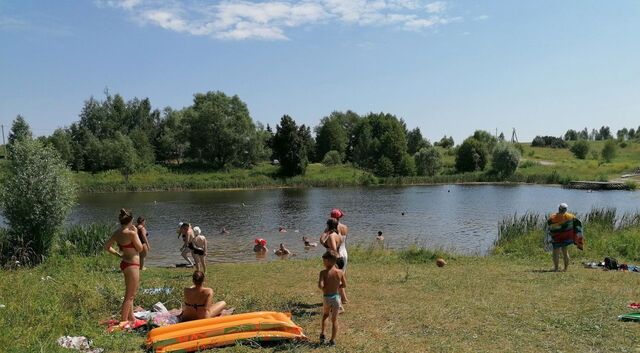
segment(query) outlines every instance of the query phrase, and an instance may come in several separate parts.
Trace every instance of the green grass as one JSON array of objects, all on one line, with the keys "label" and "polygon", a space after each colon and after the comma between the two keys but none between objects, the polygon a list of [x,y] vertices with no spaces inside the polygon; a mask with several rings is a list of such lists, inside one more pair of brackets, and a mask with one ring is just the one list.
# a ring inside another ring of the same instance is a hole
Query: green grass
[{"label": "green grass", "polygon": [[[207,171],[196,168],[166,168],[159,166],[154,166],[130,176],[128,184],[117,170],[95,173],[79,172],[74,175],[82,192],[146,191],[267,188],[286,187],[329,187],[383,185],[403,185],[482,182],[489,183],[507,182],[541,184],[566,184],[571,181],[580,180],[603,181],[619,179],[622,174],[633,172],[640,166],[640,143],[628,141],[627,147],[618,149],[617,157],[610,163],[604,163],[591,157],[591,152],[585,160],[576,159],[568,149],[536,148],[527,143],[521,144],[523,151],[520,166],[514,175],[504,180],[489,172],[480,172],[457,174],[454,169],[455,155],[451,150],[439,149],[443,157],[444,173],[431,177],[403,177],[379,178],[370,173],[347,164],[338,166],[325,166],[321,164],[310,164],[305,175],[289,178],[278,177],[278,167],[264,162],[250,169],[232,169],[228,171]],[[635,189],[640,178],[625,179],[625,185],[630,189]],[[600,141],[590,141],[591,150],[599,153],[604,143]],[[6,161],[0,160],[0,180],[2,175]]]},{"label": "green grass", "polygon": [[618,178],[623,174],[631,172],[640,166],[640,143],[628,141],[625,148],[618,148],[616,157],[609,163],[603,163],[602,161],[592,158],[592,150],[599,154],[604,145],[604,141],[589,141],[590,151],[585,160],[576,159],[568,149],[559,149],[530,147],[530,143],[522,144],[524,152],[521,157],[526,161],[521,162],[521,168],[519,168],[519,173],[525,176],[547,173],[552,170],[557,170],[561,178],[567,178],[573,180],[610,180]]},{"label": "green grass", "polygon": [[[637,324],[616,321],[616,315],[630,311],[624,306],[640,297],[640,275],[589,270],[573,266],[568,273],[549,273],[541,271],[550,267],[549,258],[521,258],[510,256],[473,257],[447,257],[448,265],[438,269],[432,261],[439,253],[418,249],[396,252],[373,248],[353,248],[350,259],[347,313],[340,317],[341,330],[336,348],[318,348],[312,345],[287,345],[261,349],[239,346],[216,350],[222,352],[557,352],[635,352],[640,344]],[[0,272],[0,303],[7,306],[0,311],[0,344],[4,352],[71,352],[56,346],[55,340],[62,335],[83,335],[93,339],[95,346],[104,348],[109,352],[140,352],[144,336],[134,333],[107,334],[98,322],[116,315],[124,289],[122,276],[116,268],[117,260],[107,255],[89,258],[53,257],[37,268]],[[215,300],[226,300],[238,313],[262,310],[292,311],[296,321],[313,341],[317,341],[320,321],[317,307],[322,298],[316,287],[317,272],[322,268],[320,259],[276,261],[252,264],[216,264],[209,267],[207,282],[215,291]],[[166,286],[174,288],[173,294],[138,295],[135,304],[149,307],[160,300],[170,307],[179,306],[181,288],[190,284],[190,270],[153,268],[142,273],[142,288]]]},{"label": "green grass", "polygon": [[[615,208],[592,209],[589,213],[576,216],[583,221],[585,240],[585,251],[578,253],[581,257],[600,261],[606,256],[613,256],[623,261],[640,262],[640,213],[634,213],[618,214]],[[543,237],[543,227],[546,217],[542,215],[527,213],[523,215],[508,217],[500,222],[499,233],[493,253],[518,258],[544,259],[550,255],[542,249]]]},{"label": "green grass", "polygon": [[374,177],[366,172],[346,165],[326,167],[320,164],[310,164],[305,175],[289,178],[282,178],[277,175],[278,167],[263,163],[251,169],[233,169],[229,171],[191,171],[187,172],[173,171],[160,167],[152,167],[147,171],[137,173],[129,177],[129,182],[125,183],[121,174],[117,171],[111,171],[92,174],[84,172],[76,173],[76,178],[81,190],[91,192],[133,191],[171,190],[194,189],[218,189],[288,187],[317,187],[330,186],[334,187],[365,184]]}]

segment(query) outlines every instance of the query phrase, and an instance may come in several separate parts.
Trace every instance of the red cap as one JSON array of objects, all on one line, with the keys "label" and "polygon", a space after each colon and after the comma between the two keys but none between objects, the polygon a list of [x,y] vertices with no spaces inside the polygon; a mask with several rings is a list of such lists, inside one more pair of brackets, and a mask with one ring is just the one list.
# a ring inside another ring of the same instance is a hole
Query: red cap
[{"label": "red cap", "polygon": [[257,238],[253,241],[257,244],[256,245],[266,246],[267,245],[267,241],[264,239],[260,238]]},{"label": "red cap", "polygon": [[345,214],[339,209],[335,208],[337,209],[332,209],[330,216],[333,218],[339,219],[343,217],[344,217]]}]

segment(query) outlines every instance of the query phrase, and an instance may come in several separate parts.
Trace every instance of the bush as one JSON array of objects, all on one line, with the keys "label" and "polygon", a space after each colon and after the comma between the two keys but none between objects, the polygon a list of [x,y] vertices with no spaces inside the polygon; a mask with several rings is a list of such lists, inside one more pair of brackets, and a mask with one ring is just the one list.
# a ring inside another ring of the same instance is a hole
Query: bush
[{"label": "bush", "polygon": [[432,263],[439,258],[451,258],[452,256],[440,250],[433,250],[425,248],[415,247],[417,246],[412,246],[408,248],[400,251],[398,253],[400,259],[407,263],[416,264]]},{"label": "bush", "polygon": [[382,156],[378,162],[376,169],[376,174],[381,177],[388,177],[392,176],[394,172],[394,168],[393,164],[389,158]]},{"label": "bush", "polygon": [[112,231],[112,226],[108,224],[92,224],[90,225],[76,225],[62,232],[58,241],[60,254],[66,256],[74,254],[84,256],[93,256],[98,254],[102,251],[102,247],[104,243],[109,237]]},{"label": "bush", "polygon": [[6,177],[0,191],[0,207],[9,226],[9,236],[14,244],[23,244],[23,252],[28,254],[33,265],[39,263],[48,252],[55,236],[68,215],[75,201],[76,188],[69,170],[53,148],[33,140],[25,140],[17,143],[13,146]]},{"label": "bush", "polygon": [[405,154],[400,161],[399,165],[398,166],[397,174],[403,176],[415,176],[416,172],[416,166],[415,161],[413,157],[407,154]]},{"label": "bush", "polygon": [[335,150],[330,150],[332,151],[327,152],[324,157],[322,161],[322,165],[329,166],[340,165],[342,161],[341,162],[341,157],[339,152]]},{"label": "bush", "polygon": [[571,146],[570,150],[574,155],[576,158],[581,159],[585,159],[589,151],[589,145],[587,141],[583,140],[580,140],[576,142]]},{"label": "bush", "polygon": [[562,148],[567,148],[568,146],[567,142],[560,138],[552,136],[536,136],[533,140],[531,144],[532,147],[541,147]]},{"label": "bush", "polygon": [[436,148],[430,147],[426,147],[421,149],[414,155],[417,174],[421,176],[433,176],[437,174],[442,168],[442,158],[440,154]]},{"label": "bush", "polygon": [[473,138],[467,138],[457,150],[456,154],[455,167],[458,172],[468,172],[484,170],[487,160],[488,153],[485,145],[484,145],[479,141]]},{"label": "bush", "polygon": [[518,167],[522,169],[529,168],[541,165],[539,162],[530,160],[524,160]]},{"label": "bush", "polygon": [[604,146],[601,152],[601,156],[603,160],[607,162],[611,162],[615,157],[617,153],[617,145],[615,141],[610,139],[606,141]]},{"label": "bush", "polygon": [[492,170],[503,177],[507,177],[512,175],[516,170],[518,166],[520,159],[520,155],[519,151],[510,145],[505,143],[497,145],[493,152],[492,159]]},{"label": "bush", "polygon": [[439,141],[434,143],[434,146],[438,146],[443,148],[448,149],[452,148],[455,144],[455,143],[452,137],[447,137],[446,135]]}]

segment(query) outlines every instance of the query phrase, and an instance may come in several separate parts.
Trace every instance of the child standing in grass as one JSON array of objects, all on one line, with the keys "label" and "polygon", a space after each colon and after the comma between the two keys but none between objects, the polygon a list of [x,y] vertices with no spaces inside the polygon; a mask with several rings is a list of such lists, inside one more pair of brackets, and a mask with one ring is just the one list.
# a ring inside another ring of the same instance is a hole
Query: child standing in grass
[{"label": "child standing in grass", "polygon": [[329,344],[334,345],[338,329],[337,319],[341,305],[341,300],[338,292],[340,288],[346,288],[346,280],[343,271],[339,269],[335,266],[339,256],[338,253],[332,250],[328,250],[322,257],[325,269],[319,273],[318,287],[323,291],[323,305],[322,330],[320,336],[320,343],[325,343],[325,329],[327,320],[331,315],[332,327],[332,332]]}]

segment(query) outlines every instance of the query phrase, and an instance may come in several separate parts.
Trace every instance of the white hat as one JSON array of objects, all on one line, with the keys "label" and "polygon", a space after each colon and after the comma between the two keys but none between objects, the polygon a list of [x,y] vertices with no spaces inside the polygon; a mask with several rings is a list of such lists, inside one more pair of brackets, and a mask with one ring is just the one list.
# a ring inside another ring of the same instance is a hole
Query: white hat
[{"label": "white hat", "polygon": [[197,226],[193,228],[194,234],[197,236],[201,234],[201,230],[200,227]]},{"label": "white hat", "polygon": [[567,210],[568,209],[568,205],[566,203],[563,203],[559,204],[558,208],[561,209]]}]

